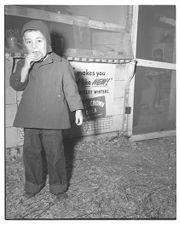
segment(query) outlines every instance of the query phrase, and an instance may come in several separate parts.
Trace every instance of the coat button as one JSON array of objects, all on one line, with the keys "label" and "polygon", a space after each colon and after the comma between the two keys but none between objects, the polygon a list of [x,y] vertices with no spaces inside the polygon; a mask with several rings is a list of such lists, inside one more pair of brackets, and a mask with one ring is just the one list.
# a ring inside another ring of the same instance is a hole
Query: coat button
[{"label": "coat button", "polygon": [[59,97],[61,97],[60,93],[58,96]]}]

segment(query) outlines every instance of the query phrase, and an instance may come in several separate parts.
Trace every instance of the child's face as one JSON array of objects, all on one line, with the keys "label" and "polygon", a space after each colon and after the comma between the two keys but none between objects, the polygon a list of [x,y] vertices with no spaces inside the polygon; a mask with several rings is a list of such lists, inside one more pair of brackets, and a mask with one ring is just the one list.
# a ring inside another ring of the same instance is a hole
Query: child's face
[{"label": "child's face", "polygon": [[36,31],[32,30],[33,31],[26,31],[24,34],[23,38],[24,44],[28,53],[28,54],[35,53],[39,53],[41,56],[41,58],[45,56],[47,52],[47,44],[46,40],[44,36],[40,31]]}]

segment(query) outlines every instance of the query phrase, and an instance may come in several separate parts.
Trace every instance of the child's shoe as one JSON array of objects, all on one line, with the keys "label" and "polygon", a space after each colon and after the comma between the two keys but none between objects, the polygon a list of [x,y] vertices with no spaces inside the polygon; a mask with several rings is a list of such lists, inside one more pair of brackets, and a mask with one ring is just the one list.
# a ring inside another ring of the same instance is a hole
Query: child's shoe
[{"label": "child's shoe", "polygon": [[28,199],[29,199],[35,196],[38,192],[36,193],[27,193],[25,192],[23,196]]},{"label": "child's shoe", "polygon": [[68,198],[68,197],[67,193],[58,193],[60,194],[56,194],[56,199],[60,201],[62,201]]},{"label": "child's shoe", "polygon": [[28,199],[32,198],[33,197],[43,189],[45,185],[45,182],[39,189],[38,191],[37,189],[37,191],[33,193],[27,192],[25,191],[24,195],[23,196]]}]

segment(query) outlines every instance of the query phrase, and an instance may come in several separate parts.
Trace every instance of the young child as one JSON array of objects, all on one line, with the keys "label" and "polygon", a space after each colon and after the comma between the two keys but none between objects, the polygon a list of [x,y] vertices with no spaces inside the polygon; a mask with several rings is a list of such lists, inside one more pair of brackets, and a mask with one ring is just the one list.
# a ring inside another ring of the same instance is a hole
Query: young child
[{"label": "young child", "polygon": [[20,91],[24,90],[17,112],[14,122],[14,126],[24,128],[24,145],[23,156],[25,172],[25,195],[28,199],[36,194],[45,186],[47,173],[48,173],[49,177],[50,192],[57,196],[59,198],[65,196],[68,186],[62,136],[62,130],[70,128],[70,122],[67,104],[68,104],[70,111],[75,112],[75,121],[78,126],[82,125],[83,119],[82,111],[83,107],[74,76],[73,71],[68,61],[64,59],[52,52],[50,36],[48,28],[44,22],[37,20],[31,20],[23,26],[22,31],[23,43],[27,53],[25,59],[18,62],[15,72],[10,76],[10,84],[16,91]]}]

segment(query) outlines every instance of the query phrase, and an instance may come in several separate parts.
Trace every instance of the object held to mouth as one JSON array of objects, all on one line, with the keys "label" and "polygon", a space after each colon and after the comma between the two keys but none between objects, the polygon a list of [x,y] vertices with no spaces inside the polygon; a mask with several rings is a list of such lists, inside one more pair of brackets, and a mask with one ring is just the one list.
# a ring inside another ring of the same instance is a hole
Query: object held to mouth
[{"label": "object held to mouth", "polygon": [[34,61],[38,61],[43,57],[41,52],[39,51],[34,51],[33,53],[35,57]]}]

